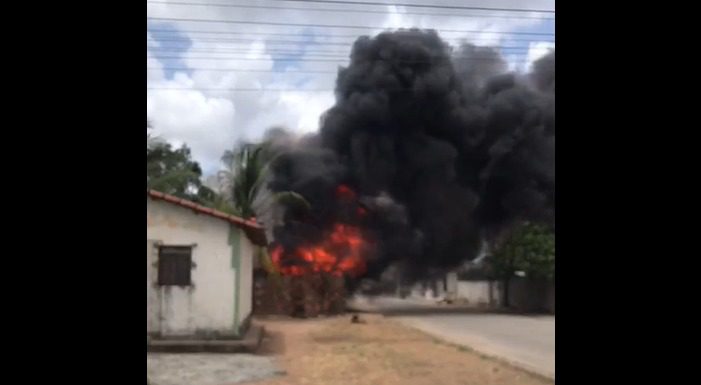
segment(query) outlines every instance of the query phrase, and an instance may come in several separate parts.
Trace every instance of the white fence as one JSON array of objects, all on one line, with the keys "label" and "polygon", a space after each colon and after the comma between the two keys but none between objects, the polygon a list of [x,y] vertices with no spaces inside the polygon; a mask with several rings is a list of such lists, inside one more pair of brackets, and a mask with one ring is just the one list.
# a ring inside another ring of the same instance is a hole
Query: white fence
[{"label": "white fence", "polygon": [[499,283],[487,281],[458,281],[457,286],[457,299],[460,301],[465,301],[470,304],[485,306],[499,306],[502,298],[500,286]]},{"label": "white fence", "polygon": [[[555,309],[555,289],[552,283],[532,281],[519,278],[513,278],[510,283],[509,288],[509,297],[510,307],[528,311],[545,311],[554,313]],[[464,301],[471,305],[480,306],[498,307],[502,306],[503,296],[503,286],[501,282],[479,281],[458,281],[457,286],[457,297],[458,301]]]}]

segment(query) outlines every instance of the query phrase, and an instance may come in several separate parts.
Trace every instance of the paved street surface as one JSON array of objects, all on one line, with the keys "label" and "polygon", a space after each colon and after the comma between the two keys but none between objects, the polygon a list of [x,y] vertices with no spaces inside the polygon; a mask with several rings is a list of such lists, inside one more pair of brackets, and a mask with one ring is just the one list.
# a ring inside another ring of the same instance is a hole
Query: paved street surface
[{"label": "paved street surface", "polygon": [[282,373],[273,358],[246,354],[207,354],[203,353],[191,354],[181,354],[149,353],[147,357],[147,371],[150,385],[226,385],[259,380],[278,376]]},{"label": "paved street surface", "polygon": [[400,298],[388,296],[378,296],[376,297],[358,295],[348,300],[347,305],[349,309],[367,312],[389,313],[396,312],[400,312],[406,310],[413,310],[439,308],[438,299],[431,300],[427,299],[414,297]]},{"label": "paved street surface", "polygon": [[419,315],[392,317],[403,323],[416,328],[452,343],[468,346],[485,354],[495,356],[532,371],[553,378],[555,373],[555,316],[527,316],[492,314],[427,314]]}]

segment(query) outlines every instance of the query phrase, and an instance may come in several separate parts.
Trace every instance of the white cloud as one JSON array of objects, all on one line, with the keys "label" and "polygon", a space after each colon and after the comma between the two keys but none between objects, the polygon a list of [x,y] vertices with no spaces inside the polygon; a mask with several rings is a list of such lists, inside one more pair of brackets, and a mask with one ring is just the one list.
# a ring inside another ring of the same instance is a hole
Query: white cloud
[{"label": "white cloud", "polygon": [[326,92],[283,92],[280,96],[280,102],[284,105],[286,110],[291,111],[299,111],[297,119],[293,127],[297,133],[308,133],[316,131],[318,127],[320,116],[333,105],[335,99],[332,91]]},{"label": "white cloud", "polygon": [[533,42],[535,43],[530,43],[527,58],[529,65],[533,63],[533,62],[547,54],[551,50],[555,48],[555,44],[552,42]]},{"label": "white cloud", "polygon": [[155,134],[175,144],[185,143],[192,149],[193,157],[200,162],[203,169],[210,170],[216,169],[218,158],[228,147],[227,143],[234,139],[235,107],[229,99],[207,97],[197,91],[182,91],[158,90],[149,92],[147,100],[147,113],[152,122],[155,129]]},{"label": "white cloud", "polygon": [[[283,126],[300,133],[316,131],[321,114],[334,103],[335,74],[299,74],[299,70],[334,71],[346,60],[335,62],[305,61],[288,63],[295,68],[289,73],[245,72],[240,69],[273,70],[275,64],[271,52],[282,48],[269,40],[296,40],[301,33],[318,33],[314,41],[327,42],[344,42],[348,45],[286,45],[286,49],[300,52],[307,58],[320,56],[309,52],[323,50],[345,57],[349,55],[353,38],[333,38],[323,35],[371,35],[385,28],[412,27],[481,31],[476,34],[448,32],[440,34],[454,44],[467,37],[481,44],[500,44],[505,32],[538,24],[535,19],[512,19],[441,17],[401,14],[405,12],[437,12],[451,14],[450,10],[431,11],[414,8],[386,7],[387,14],[337,13],[285,10],[274,11],[259,9],[184,6],[149,3],[148,17],[252,21],[261,20],[304,24],[377,25],[376,29],[325,29],[171,21],[166,24],[192,40],[192,46],[182,56],[182,63],[193,71],[179,71],[171,80],[166,77],[163,63],[153,58],[147,59],[148,72],[147,87],[164,88],[185,88],[189,90],[148,90],[147,110],[157,134],[170,142],[187,143],[206,174],[213,174],[219,166],[219,157],[238,140],[257,140],[270,126]],[[488,6],[527,8],[554,8],[553,0],[493,0]],[[311,92],[281,91],[250,92],[214,91],[206,89],[229,89],[234,88],[301,89],[328,90]],[[207,35],[185,32],[190,30],[240,32],[244,35]],[[203,37],[222,39],[244,38],[252,41],[204,42]],[[147,48],[152,52],[160,45],[147,34]],[[200,51],[229,50],[236,48],[237,53],[213,53]],[[541,47],[529,46],[528,59]],[[284,35],[265,37],[254,33],[273,33]],[[198,58],[221,57],[225,60],[203,60]],[[309,8],[323,8],[310,3]],[[207,72],[204,68],[221,70]]]}]

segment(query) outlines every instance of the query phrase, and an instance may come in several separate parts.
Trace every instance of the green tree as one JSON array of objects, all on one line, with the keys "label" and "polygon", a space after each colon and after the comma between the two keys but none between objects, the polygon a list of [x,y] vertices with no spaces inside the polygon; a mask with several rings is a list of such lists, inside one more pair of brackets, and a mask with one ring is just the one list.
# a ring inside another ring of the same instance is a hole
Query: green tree
[{"label": "green tree", "polygon": [[249,218],[257,216],[255,207],[263,189],[263,185],[266,175],[267,162],[269,161],[269,157],[266,151],[265,145],[261,144],[246,143],[241,145],[233,151],[226,151],[222,157],[222,160],[226,166],[226,170],[220,172],[220,180],[224,181],[225,190],[228,195],[236,213],[243,218]]},{"label": "green tree", "polygon": [[202,184],[201,179],[202,173],[199,164],[192,159],[190,149],[185,145],[175,150],[170,144],[163,141],[158,136],[152,136],[149,130],[154,129],[151,121],[147,119],[147,188],[178,196],[221,211],[233,214],[234,210],[225,198],[213,190]]},{"label": "green tree", "polygon": [[517,272],[523,272],[528,279],[539,280],[553,280],[555,275],[555,237],[553,231],[547,226],[527,222],[516,226],[501,242],[495,244],[495,250],[489,261],[489,269],[493,278],[501,280],[503,284],[503,305],[509,307],[509,283]]},{"label": "green tree", "polygon": [[270,141],[264,141],[260,143],[243,143],[232,151],[226,151],[221,158],[227,168],[219,173],[220,181],[225,190],[223,194],[228,198],[237,215],[248,219],[269,212],[275,205],[280,203],[301,205],[308,208],[309,204],[300,194],[290,191],[273,193],[265,188],[268,181],[270,166],[280,154],[281,150],[275,149]]},{"label": "green tree", "polygon": [[[266,183],[268,179],[270,166],[281,152],[275,148],[270,140],[265,140],[260,143],[245,143],[238,145],[233,151],[226,151],[221,159],[227,168],[219,173],[220,182],[224,187],[223,196],[227,199],[235,214],[247,219],[258,218],[272,210],[276,204],[284,203],[289,204],[298,204],[308,208],[309,204],[300,194],[291,191],[274,193],[266,189]],[[258,250],[259,259],[265,270],[277,279],[279,275],[273,264],[267,249],[263,247]]]},{"label": "green tree", "polygon": [[156,142],[147,146],[147,188],[156,190],[183,198],[193,200],[197,200],[200,187],[201,170],[199,164],[191,159],[191,153],[189,148],[185,144],[174,150],[169,143]]}]

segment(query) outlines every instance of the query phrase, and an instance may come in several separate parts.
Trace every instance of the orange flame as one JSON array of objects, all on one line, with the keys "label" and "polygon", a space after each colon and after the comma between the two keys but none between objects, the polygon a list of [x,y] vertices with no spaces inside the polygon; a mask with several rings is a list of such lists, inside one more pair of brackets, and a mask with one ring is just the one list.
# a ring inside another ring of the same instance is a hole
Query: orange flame
[{"label": "orange flame", "polygon": [[[275,246],[271,251],[273,265],[283,274],[295,276],[313,272],[317,273],[322,272],[337,275],[347,274],[351,276],[360,276],[366,271],[366,264],[362,255],[366,248],[367,243],[363,238],[359,228],[348,224],[336,223],[329,231],[321,242],[314,245],[299,246],[293,250],[286,250],[280,245]],[[347,203],[357,200],[357,193],[346,185],[342,184],[336,187],[336,198]],[[361,218],[367,215],[367,210],[363,206],[358,206],[355,211],[357,216]]]},{"label": "orange flame", "polygon": [[[311,272],[323,272],[338,275],[346,274],[356,276],[363,274],[366,269],[366,264],[361,255],[366,244],[358,228],[343,224],[335,224],[332,230],[323,241],[316,245],[299,247],[287,254],[281,245],[276,245],[271,252],[273,263],[282,274],[296,276]],[[295,264],[283,267],[283,255]]]},{"label": "orange flame", "polygon": [[347,186],[342,184],[337,187],[336,192],[337,197],[341,199],[348,200],[355,200],[356,196],[356,193],[351,189]]}]

